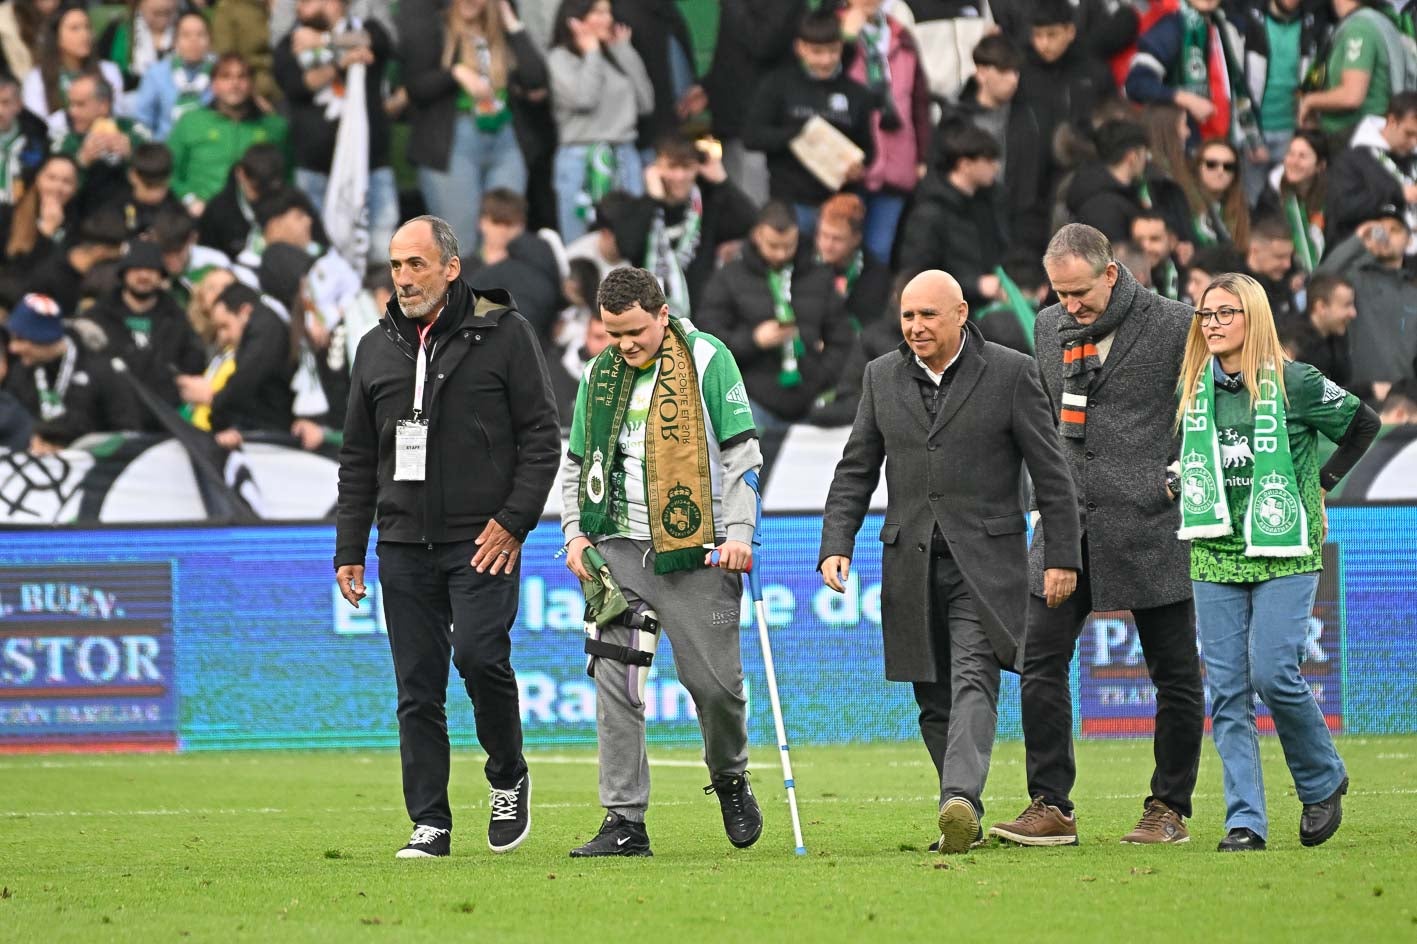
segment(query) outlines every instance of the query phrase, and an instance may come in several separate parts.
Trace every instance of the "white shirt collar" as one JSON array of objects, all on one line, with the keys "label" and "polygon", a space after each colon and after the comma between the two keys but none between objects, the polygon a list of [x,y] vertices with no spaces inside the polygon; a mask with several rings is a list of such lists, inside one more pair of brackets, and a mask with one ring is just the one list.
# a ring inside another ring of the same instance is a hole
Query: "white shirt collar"
[{"label": "white shirt collar", "polygon": [[962,330],[960,346],[956,353],[946,365],[943,370],[937,373],[928,367],[918,354],[914,355],[915,362],[921,367],[934,385],[939,386],[943,376],[959,359],[967,342],[967,332]]}]

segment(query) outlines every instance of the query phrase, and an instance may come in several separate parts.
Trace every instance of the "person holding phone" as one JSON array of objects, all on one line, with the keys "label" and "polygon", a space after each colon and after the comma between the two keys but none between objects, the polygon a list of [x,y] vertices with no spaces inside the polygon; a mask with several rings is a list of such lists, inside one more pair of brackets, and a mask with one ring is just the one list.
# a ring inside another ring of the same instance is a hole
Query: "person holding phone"
[{"label": "person holding phone", "polygon": [[[1227,834],[1217,847],[1221,852],[1264,850],[1269,835],[1254,704],[1256,695],[1270,711],[1301,804],[1300,842],[1307,847],[1324,843],[1339,829],[1349,777],[1302,670],[1327,528],[1324,497],[1365,453],[1381,425],[1375,412],[1310,366],[1284,357],[1268,299],[1259,283],[1247,275],[1226,272],[1213,279],[1202,295],[1186,340],[1174,427],[1182,436],[1179,474],[1168,487],[1180,497],[1180,539],[1190,541],[1190,572],[1210,694],[1214,741],[1223,765]],[[1321,467],[1318,446],[1321,435],[1339,448]]]}]

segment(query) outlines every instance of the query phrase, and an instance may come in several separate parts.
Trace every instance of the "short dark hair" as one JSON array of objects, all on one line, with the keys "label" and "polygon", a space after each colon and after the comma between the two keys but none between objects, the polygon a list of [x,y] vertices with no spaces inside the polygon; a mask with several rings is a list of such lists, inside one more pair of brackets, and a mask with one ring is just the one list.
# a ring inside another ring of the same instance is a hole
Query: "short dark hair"
[{"label": "short dark hair", "polygon": [[213,67],[213,75],[220,72],[227,66],[233,64],[240,65],[249,78],[253,71],[250,63],[245,56],[238,52],[228,51],[219,55]]},{"label": "short dark hair", "polygon": [[600,282],[600,270],[596,263],[589,259],[581,258],[573,258],[568,261],[568,281],[574,283],[582,298],[589,307],[595,308],[594,304],[597,300]]},{"label": "short dark hair", "polygon": [[173,159],[171,153],[164,143],[146,142],[134,149],[130,166],[140,180],[148,186],[155,186],[166,182],[171,178],[173,170]]},{"label": "short dark hair", "polygon": [[755,225],[763,225],[781,234],[798,228],[798,220],[795,212],[791,206],[782,200],[771,200],[762,207],[757,216]]},{"label": "short dark hair", "polygon": [[524,226],[527,222],[528,208],[526,199],[520,194],[508,188],[495,188],[486,192],[483,196],[478,218],[488,219],[495,223],[506,225],[520,224]]},{"label": "short dark hair", "polygon": [[1212,276],[1228,272],[1236,272],[1245,269],[1244,260],[1232,246],[1215,245],[1197,249],[1187,270],[1197,270]]},{"label": "short dark hair", "polygon": [[1006,37],[1001,34],[993,34],[982,37],[975,47],[972,56],[976,67],[987,66],[1006,71],[1019,71],[1023,63],[1023,56],[1015,45]]},{"label": "short dark hair", "polygon": [[1176,230],[1166,215],[1154,209],[1145,209],[1135,215],[1132,219],[1133,224],[1139,221],[1155,222],[1158,221],[1162,222],[1167,232],[1176,236]]},{"label": "short dark hair", "polygon": [[114,103],[114,90],[100,70],[95,66],[83,70],[71,80],[70,88],[74,82],[82,80],[89,80],[93,82],[95,96],[111,108]]},{"label": "short dark hair", "polygon": [[1103,124],[1097,131],[1095,135],[1099,159],[1105,164],[1111,166],[1119,163],[1132,151],[1148,146],[1145,129],[1137,123],[1130,121],[1111,120]]},{"label": "short dark hair", "polygon": [[310,200],[304,193],[293,187],[280,187],[267,194],[255,204],[254,211],[258,225],[264,227],[272,220],[294,209],[298,209],[306,213],[313,221],[317,216]]},{"label": "short dark hair", "polygon": [[1321,273],[1313,276],[1307,287],[1307,313],[1312,313],[1317,302],[1330,303],[1336,290],[1341,287],[1353,288],[1349,281],[1337,275],[1329,273]]},{"label": "short dark hair", "polygon": [[841,25],[830,4],[807,13],[799,22],[795,38],[807,44],[818,45],[838,44],[843,42]]},{"label": "short dark hair", "polygon": [[123,213],[118,208],[111,206],[93,213],[87,214],[82,218],[73,245],[80,246],[95,246],[120,247],[127,241],[128,233]]},{"label": "short dark hair", "polygon": [[1067,0],[1031,0],[1032,8],[1029,18],[1030,28],[1037,28],[1060,25],[1076,25],[1076,16],[1072,4]]},{"label": "short dark hair", "polygon": [[633,267],[624,267],[610,271],[600,283],[597,299],[598,308],[614,314],[621,314],[636,305],[650,313],[657,314],[667,302],[659,282],[653,274],[644,269]]},{"label": "short dark hair", "polygon": [[174,208],[162,208],[155,216],[152,226],[152,235],[163,252],[176,252],[186,248],[197,229],[197,223],[187,211]]},{"label": "short dark hair", "polygon": [[998,159],[1002,153],[997,141],[987,132],[972,124],[964,124],[951,129],[942,139],[938,167],[944,173],[952,172],[965,159],[987,158]]},{"label": "short dark hair", "polygon": [[1394,95],[1390,98],[1386,113],[1387,117],[1400,120],[1410,116],[1417,115],[1417,91],[1405,91]]},{"label": "short dark hair", "polygon": [[253,308],[261,303],[260,294],[254,289],[238,280],[233,282],[219,294],[216,303],[221,305],[233,313],[238,311],[244,306],[249,305]]},{"label": "short dark hair", "polygon": [[286,169],[284,156],[278,146],[267,142],[252,144],[245,152],[236,165],[257,190],[264,193],[272,186],[284,181]]},{"label": "short dark hair", "polygon": [[1250,230],[1251,242],[1260,239],[1272,241],[1293,241],[1293,235],[1286,220],[1276,214],[1271,213],[1261,216],[1252,223]]},{"label": "short dark hair", "polygon": [[663,157],[673,163],[697,165],[700,161],[700,153],[694,141],[682,134],[672,133],[660,137],[655,144],[655,157]]}]

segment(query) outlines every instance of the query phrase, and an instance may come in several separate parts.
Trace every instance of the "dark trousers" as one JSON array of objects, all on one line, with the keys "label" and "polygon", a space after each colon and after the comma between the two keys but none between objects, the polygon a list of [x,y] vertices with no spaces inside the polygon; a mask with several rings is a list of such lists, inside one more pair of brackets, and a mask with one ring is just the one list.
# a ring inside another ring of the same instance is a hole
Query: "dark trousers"
[{"label": "dark trousers", "polygon": [[931,629],[937,682],[913,682],[922,736],[940,782],[940,803],[957,796],[970,800],[978,814],[983,814],[982,795],[989,768],[997,723],[997,704],[1000,685],[1000,663],[978,619],[975,603],[954,560],[948,555],[931,559]]},{"label": "dark trousers", "polygon": [[[1084,569],[1072,596],[1058,608],[1049,608],[1041,597],[1030,596],[1021,680],[1021,699],[1029,795],[1071,813],[1070,793],[1077,777],[1072,742],[1073,718],[1069,671],[1079,635],[1092,607],[1089,575]],[[1150,678],[1157,691],[1151,794],[1187,818],[1191,815],[1191,801],[1197,777],[1204,722],[1204,698],[1197,651],[1193,600],[1187,599],[1178,603],[1132,611]]]},{"label": "dark trousers", "polygon": [[510,661],[510,633],[519,603],[519,567],[506,575],[479,574],[469,565],[476,548],[472,541],[428,545],[385,542],[378,543],[380,585],[397,684],[399,730],[404,794],[408,815],[414,824],[450,829],[453,823],[447,793],[450,753],[445,706],[450,660],[462,677],[474,709],[477,738],[488,757],[484,770],[490,785],[504,790],[514,787],[527,770],[523,755],[517,682]]}]

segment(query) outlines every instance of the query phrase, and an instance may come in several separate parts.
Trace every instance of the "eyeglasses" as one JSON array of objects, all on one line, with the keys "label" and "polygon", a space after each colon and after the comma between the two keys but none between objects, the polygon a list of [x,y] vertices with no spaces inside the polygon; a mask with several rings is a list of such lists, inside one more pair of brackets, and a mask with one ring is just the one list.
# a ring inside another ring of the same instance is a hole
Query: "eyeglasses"
[{"label": "eyeglasses", "polygon": [[1193,314],[1203,327],[1209,321],[1213,321],[1222,326],[1227,326],[1232,323],[1237,314],[1243,314],[1243,309],[1226,306],[1214,310],[1198,309]]},{"label": "eyeglasses", "polygon": [[1237,166],[1237,162],[1233,161],[1224,161],[1205,159],[1201,162],[1205,168],[1209,170],[1220,170],[1229,173],[1235,173]]}]

